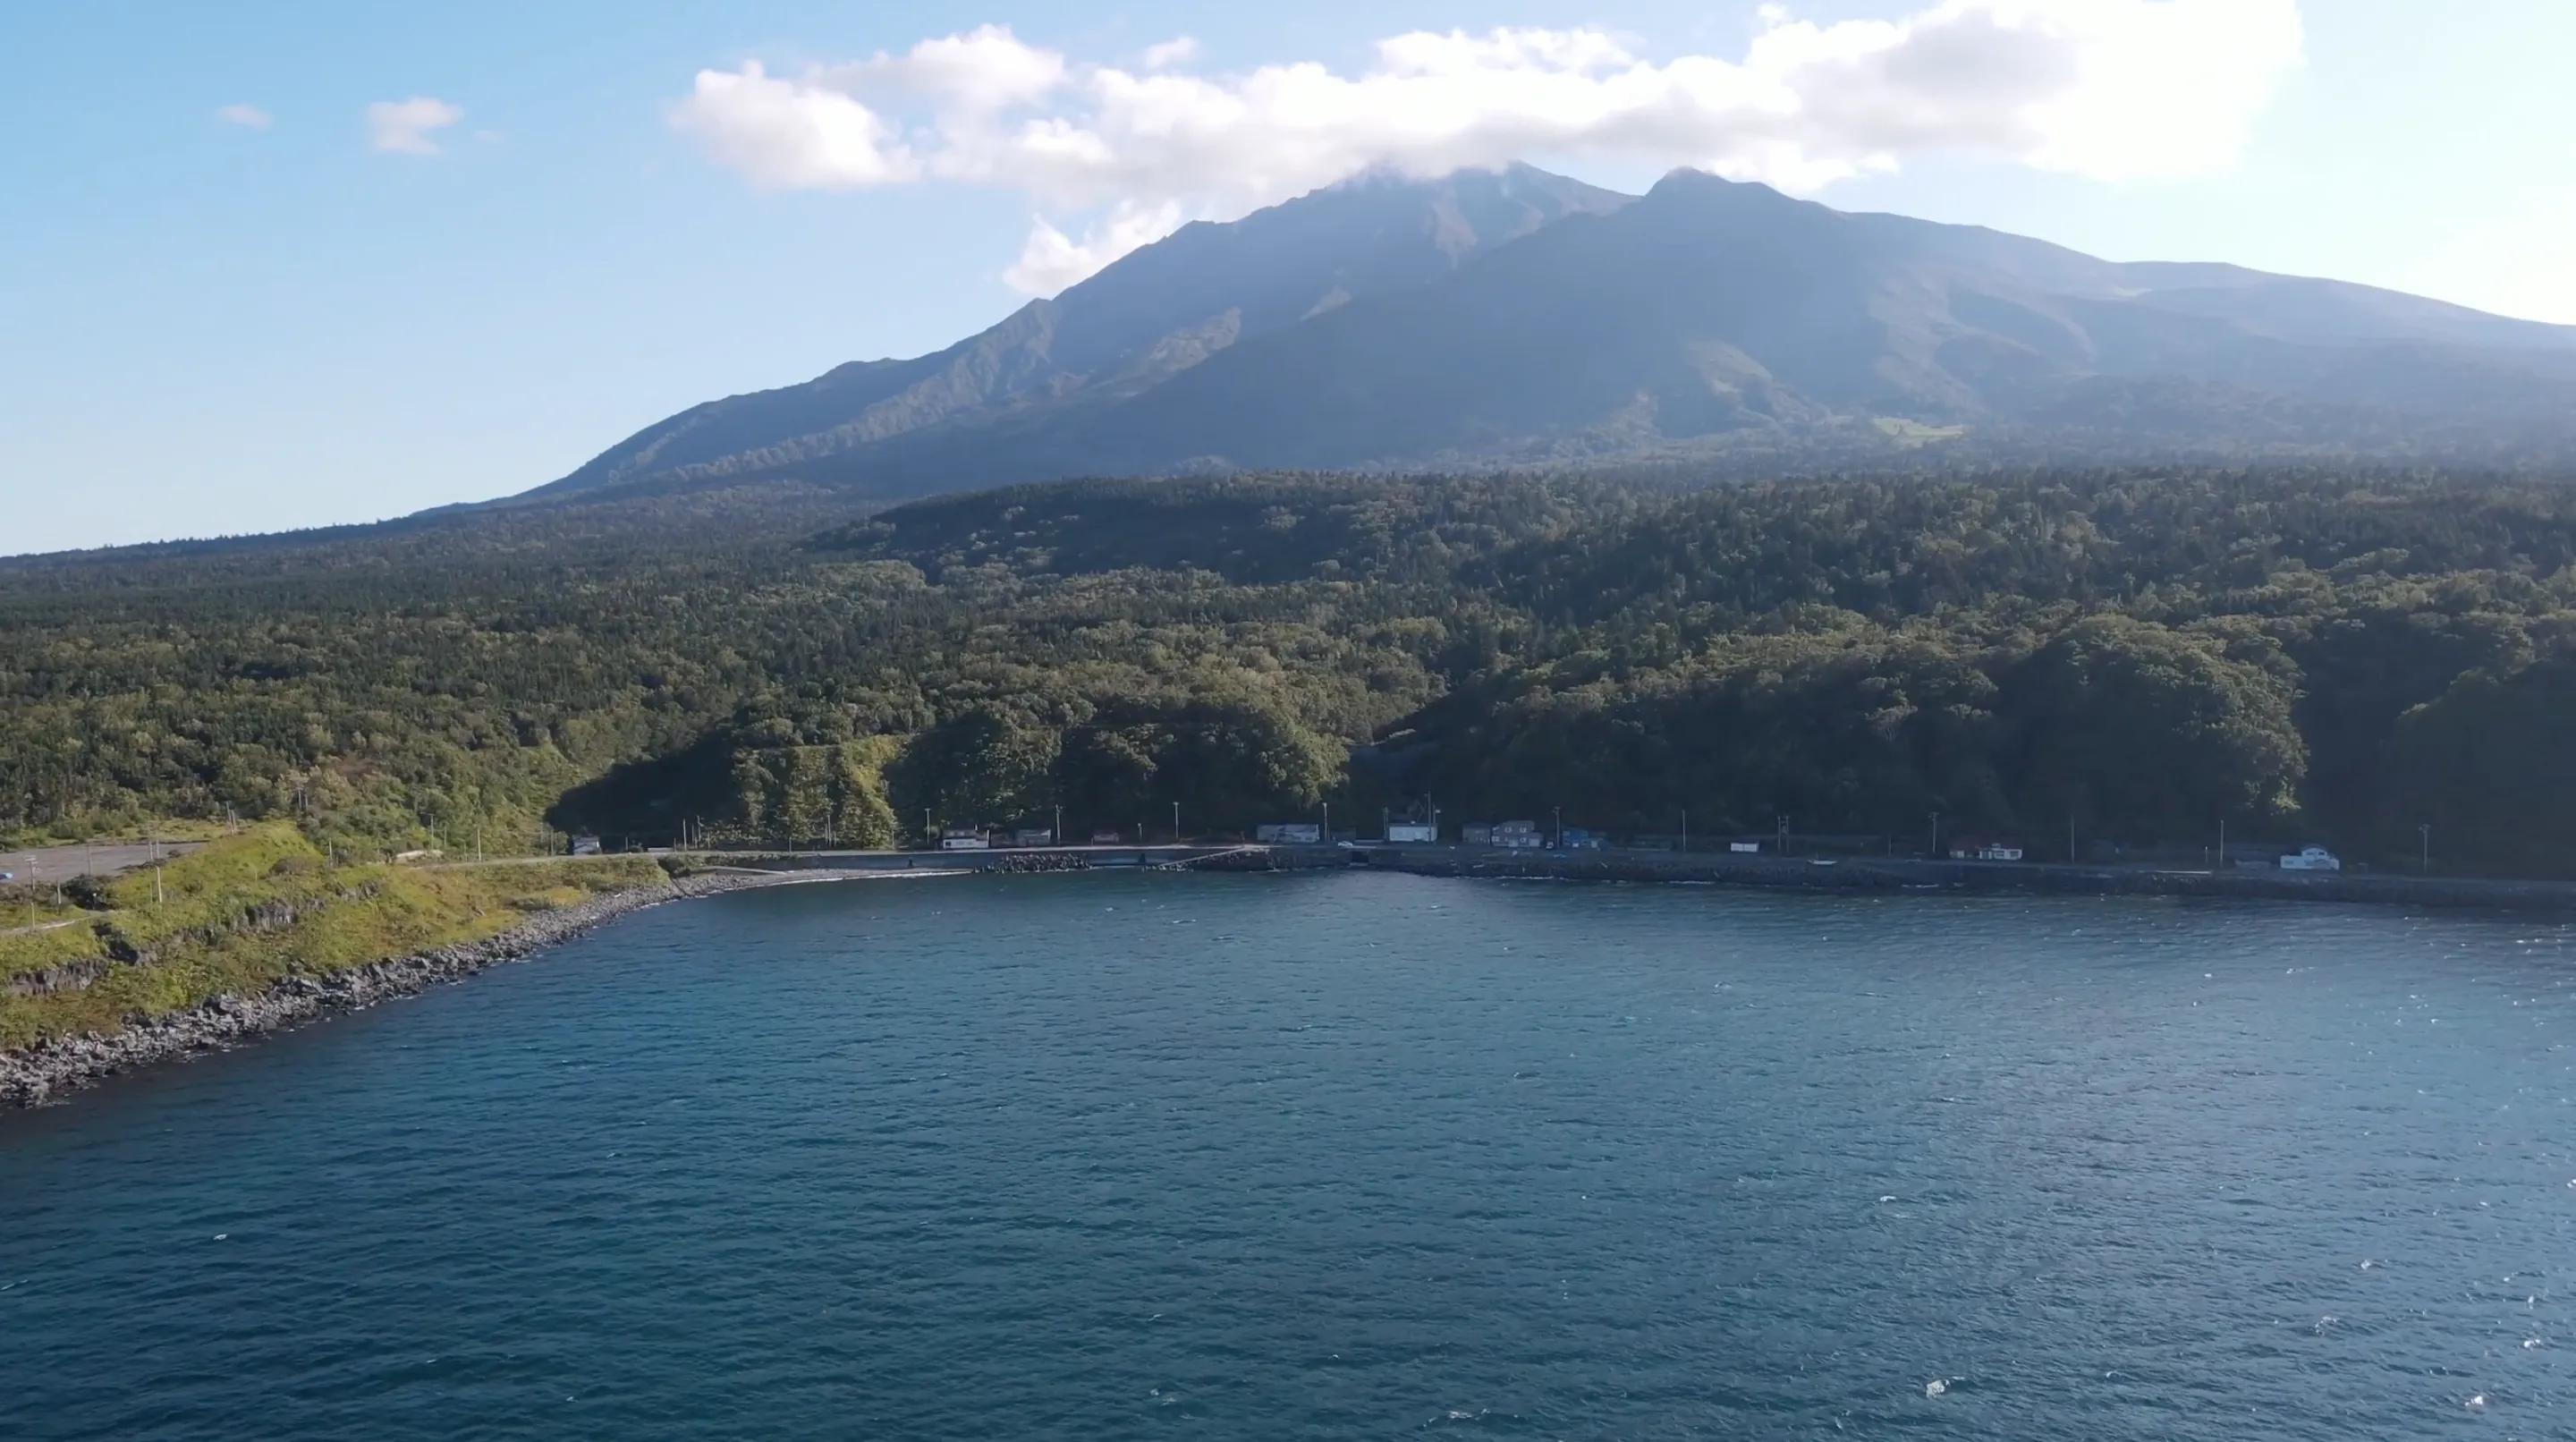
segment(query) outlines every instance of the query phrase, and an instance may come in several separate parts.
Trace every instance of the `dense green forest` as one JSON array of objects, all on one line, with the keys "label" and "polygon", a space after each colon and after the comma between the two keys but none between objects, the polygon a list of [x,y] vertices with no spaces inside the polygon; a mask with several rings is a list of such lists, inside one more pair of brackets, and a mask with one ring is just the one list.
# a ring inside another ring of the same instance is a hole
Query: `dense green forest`
[{"label": "dense green forest", "polygon": [[184,818],[296,818],[315,839],[359,856],[420,847],[539,850],[573,829],[658,845],[691,828],[721,842],[890,844],[947,825],[1024,823],[1151,833],[1227,834],[1269,820],[1438,806],[1449,820],[1547,815],[1616,833],[1803,831],[1921,840],[1930,812],[1952,829],[2025,837],[2036,854],[2211,839],[2319,840],[2381,864],[2412,863],[2429,824],[2444,865],[2526,875],[2576,872],[2576,494],[2531,478],[2290,469],[2040,472],[1693,485],[1689,476],[1259,477],[1062,484],[956,496],[862,517],[827,495],[700,496],[461,514],[341,532],[0,562],[0,827],[23,842]]}]

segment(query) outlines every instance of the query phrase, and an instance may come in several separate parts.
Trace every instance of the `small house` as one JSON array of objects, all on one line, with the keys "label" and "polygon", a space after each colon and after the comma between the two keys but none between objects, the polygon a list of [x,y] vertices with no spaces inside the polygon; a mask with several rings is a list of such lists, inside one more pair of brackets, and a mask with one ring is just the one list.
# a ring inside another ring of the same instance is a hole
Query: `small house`
[{"label": "small house", "polygon": [[1438,840],[1436,828],[1428,823],[1404,822],[1390,822],[1386,828],[1386,841],[1391,844],[1434,844]]},{"label": "small house", "polygon": [[990,850],[990,838],[983,829],[951,828],[944,831],[941,840],[941,849],[947,851]]},{"label": "small house", "polygon": [[1124,844],[1125,839],[1120,832],[1113,829],[1096,829],[1091,833],[1090,842],[1095,846]]},{"label": "small house", "polygon": [[1024,828],[1015,830],[1012,834],[1011,844],[1016,847],[1041,847],[1053,845],[1055,841],[1054,831],[1047,828]]},{"label": "small house", "polygon": [[595,835],[583,834],[570,837],[570,856],[594,856],[601,855],[603,850],[600,838]]},{"label": "small house", "polygon": [[1322,840],[1321,826],[1317,823],[1269,823],[1256,826],[1255,838],[1259,842],[1277,844],[1316,844]]},{"label": "small house", "polygon": [[1952,843],[1950,853],[1951,859],[1986,862],[2022,862],[2025,858],[2025,850],[2018,841],[1991,839],[1963,839]]}]

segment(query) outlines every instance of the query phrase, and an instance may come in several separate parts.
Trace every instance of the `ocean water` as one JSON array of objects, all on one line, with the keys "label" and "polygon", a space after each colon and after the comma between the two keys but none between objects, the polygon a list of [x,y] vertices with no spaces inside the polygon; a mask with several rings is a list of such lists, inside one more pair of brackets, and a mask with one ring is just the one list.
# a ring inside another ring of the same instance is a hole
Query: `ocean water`
[{"label": "ocean water", "polygon": [[2065,899],[1855,898],[1355,876],[1128,875],[850,882],[667,906],[475,981],[0,1119],[0,1435],[12,1438],[1595,1438],[2368,1439],[2576,1437],[2576,949],[2547,923],[2288,906]]}]

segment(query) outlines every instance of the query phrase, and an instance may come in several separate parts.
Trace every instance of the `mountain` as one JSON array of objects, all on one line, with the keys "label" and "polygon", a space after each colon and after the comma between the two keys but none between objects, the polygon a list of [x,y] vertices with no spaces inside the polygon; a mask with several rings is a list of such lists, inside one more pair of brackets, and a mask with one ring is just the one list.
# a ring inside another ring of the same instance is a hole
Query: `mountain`
[{"label": "mountain", "polygon": [[942,353],[843,366],[807,384],[708,403],[647,429],[529,498],[789,479],[884,499],[1058,476],[1249,468],[1337,468],[1763,449],[1764,454],[1865,454],[1946,442],[2081,450],[2112,460],[2176,453],[2505,453],[2576,445],[2576,329],[2518,321],[2380,289],[2209,264],[2115,263],[1996,231],[1836,209],[1684,170],[1636,200],[1518,165],[1424,182],[1370,176],[1223,225],[1195,224]]},{"label": "mountain", "polygon": [[928,357],[849,363],[805,384],[705,403],[640,432],[536,495],[553,496],[637,482],[689,482],[818,471],[841,478],[884,442],[930,430],[944,437],[1037,414],[1104,406],[1142,393],[1231,346],[1277,332],[1357,300],[1433,283],[1480,254],[1571,214],[1613,211],[1631,198],[1523,166],[1496,172],[1466,172],[1425,184],[1372,175],[1224,225],[1197,223],[1130,255],[1056,298],[1032,302],[987,331]]}]

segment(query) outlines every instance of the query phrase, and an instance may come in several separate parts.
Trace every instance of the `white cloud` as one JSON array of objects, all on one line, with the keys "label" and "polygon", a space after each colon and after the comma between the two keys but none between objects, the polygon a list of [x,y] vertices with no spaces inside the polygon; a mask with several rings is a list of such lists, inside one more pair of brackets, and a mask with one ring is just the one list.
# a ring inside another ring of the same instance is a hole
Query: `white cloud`
[{"label": "white cloud", "polygon": [[767,189],[848,188],[916,180],[920,174],[879,115],[851,96],[821,84],[799,84],[769,77],[758,62],[747,62],[739,72],[701,71],[693,94],[673,107],[672,124],[697,135],[712,156]]},{"label": "white cloud", "polygon": [[[1805,193],[1934,153],[1974,155],[2106,180],[2189,176],[2228,165],[2305,41],[2297,0],[1938,0],[1901,20],[1815,23],[1770,5],[1740,60],[1692,53],[1655,61],[1603,30],[1501,29],[1482,34],[1414,32],[1379,41],[1372,64],[1350,75],[1307,61],[1218,75],[1185,73],[1196,47],[1180,40],[1150,49],[1138,70],[1080,63],[995,27],[924,41],[907,52],[778,78],[755,63],[702,73],[671,119],[716,158],[766,188],[840,189],[945,181],[1016,188],[1043,211],[1011,279],[1028,290],[1068,284],[1190,216],[1225,219],[1377,167],[1422,176],[1528,158],[1587,158],[1702,168]],[[1077,244],[1045,214],[1102,214]]]},{"label": "white cloud", "polygon": [[219,120],[243,127],[263,130],[269,128],[273,117],[257,107],[247,104],[228,104],[217,108],[213,115]]},{"label": "white cloud", "polygon": [[1188,219],[1179,201],[1168,201],[1152,207],[1126,202],[1118,204],[1077,243],[1044,218],[1037,219],[1017,261],[1003,273],[1004,281],[1030,295],[1052,295],[1083,280],[1131,251],[1173,233]]},{"label": "white cloud", "polygon": [[414,97],[404,100],[371,103],[366,110],[366,121],[374,150],[419,155],[435,155],[442,152],[430,133],[455,124],[463,118],[462,108],[430,97]]},{"label": "white cloud", "polygon": [[1200,52],[1199,41],[1185,36],[1150,46],[1141,55],[1142,68],[1150,72],[1168,70],[1188,63],[1197,58]]}]

